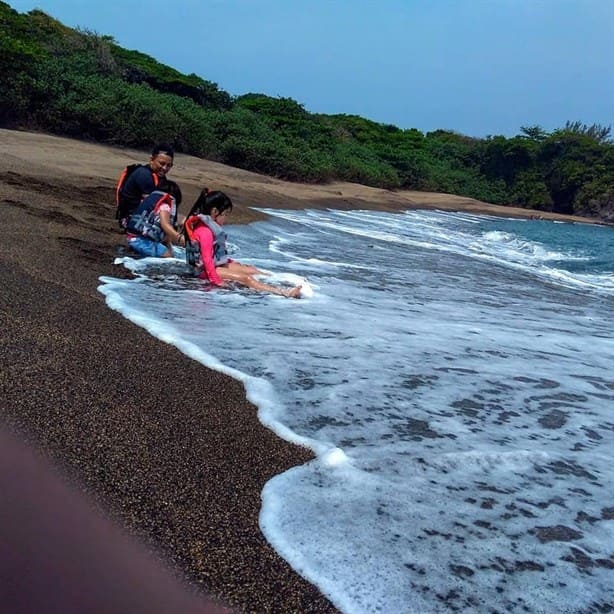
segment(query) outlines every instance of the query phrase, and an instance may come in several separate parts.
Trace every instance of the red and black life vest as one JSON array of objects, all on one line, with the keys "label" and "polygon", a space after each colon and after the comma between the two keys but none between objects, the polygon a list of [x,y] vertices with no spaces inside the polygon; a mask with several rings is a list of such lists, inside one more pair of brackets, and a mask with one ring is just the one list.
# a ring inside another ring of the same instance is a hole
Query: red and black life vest
[{"label": "red and black life vest", "polygon": [[222,227],[218,224],[208,215],[199,214],[190,216],[185,220],[184,227],[186,238],[186,246],[185,251],[187,264],[196,268],[201,268],[203,266],[199,242],[194,235],[194,231],[200,226],[206,225],[213,233],[214,262],[216,266],[227,263],[229,259],[226,247],[226,234]]},{"label": "red and black life vest", "polygon": [[125,228],[129,217],[139,205],[140,200],[140,196],[137,200],[126,197],[122,192],[124,186],[127,180],[134,171],[141,167],[147,167],[151,172],[153,183],[155,188],[159,187],[160,177],[155,173],[151,169],[148,165],[134,163],[126,166],[119,176],[115,191],[116,213],[116,219],[120,222],[120,227]]}]

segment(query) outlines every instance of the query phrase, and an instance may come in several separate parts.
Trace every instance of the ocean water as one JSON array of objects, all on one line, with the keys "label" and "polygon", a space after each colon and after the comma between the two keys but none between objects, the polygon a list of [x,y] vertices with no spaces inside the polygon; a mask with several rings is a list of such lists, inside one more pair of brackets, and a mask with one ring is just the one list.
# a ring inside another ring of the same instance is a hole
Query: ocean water
[{"label": "ocean water", "polygon": [[181,260],[122,260],[140,276],[135,280],[101,278],[101,289],[109,306],[206,365],[243,380],[249,399],[258,405],[260,420],[282,437],[312,447],[317,459],[271,479],[262,493],[261,529],[280,555],[346,613],[517,612],[614,612],[614,229],[590,225],[521,220],[429,211],[402,213],[268,210],[268,221],[227,228],[235,258],[274,272],[276,281],[307,279],[314,295],[298,301],[246,291],[208,290],[200,281],[187,277]]}]

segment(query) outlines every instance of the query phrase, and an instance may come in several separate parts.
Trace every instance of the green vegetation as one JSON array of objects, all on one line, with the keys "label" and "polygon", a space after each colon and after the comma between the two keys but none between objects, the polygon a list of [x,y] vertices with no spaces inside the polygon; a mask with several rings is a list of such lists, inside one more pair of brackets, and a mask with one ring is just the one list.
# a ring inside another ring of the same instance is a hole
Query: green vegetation
[{"label": "green vegetation", "polygon": [[521,127],[520,134],[511,138],[492,136],[480,139],[442,130],[427,133],[378,123],[357,116],[312,114],[295,100],[250,93],[234,98],[211,82],[192,74],[183,74],[142,53],[124,49],[109,36],[68,28],[39,10],[22,15],[0,0],[0,126],[36,129],[118,145],[147,148],[160,140],[174,143],[176,150],[292,181],[324,182],[338,179],[391,189],[411,189],[455,193],[494,203],[614,220],[614,148],[609,127],[572,122],[548,134],[538,126]]}]

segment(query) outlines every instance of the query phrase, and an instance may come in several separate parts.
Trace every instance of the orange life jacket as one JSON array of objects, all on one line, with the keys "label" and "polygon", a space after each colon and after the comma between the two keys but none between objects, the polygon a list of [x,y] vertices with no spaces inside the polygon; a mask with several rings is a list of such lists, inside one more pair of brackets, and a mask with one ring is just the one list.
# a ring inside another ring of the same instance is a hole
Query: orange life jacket
[{"label": "orange life jacket", "polygon": [[[119,220],[122,227],[121,221],[127,219],[132,213],[135,207],[134,203],[128,202],[122,194],[122,190],[128,178],[136,169],[146,165],[135,163],[126,166],[119,176],[115,191],[116,213],[116,219]],[[157,188],[160,180],[159,176],[155,173],[152,172],[152,177],[155,188]]]}]

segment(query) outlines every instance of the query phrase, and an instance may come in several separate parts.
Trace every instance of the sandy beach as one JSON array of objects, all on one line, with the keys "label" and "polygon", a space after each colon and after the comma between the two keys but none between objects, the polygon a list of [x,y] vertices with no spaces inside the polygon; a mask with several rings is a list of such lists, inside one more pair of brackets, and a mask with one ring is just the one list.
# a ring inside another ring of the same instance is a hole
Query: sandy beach
[{"label": "sandy beach", "polygon": [[[6,167],[0,182],[4,235],[0,250],[0,297],[3,423],[62,472],[67,482],[129,534],[137,538],[192,589],[196,588],[239,612],[332,612],[336,610],[317,590],[289,567],[266,542],[258,527],[261,488],[269,478],[311,458],[311,451],[286,443],[259,424],[255,407],[247,401],[241,383],[209,370],[153,337],[108,308],[97,288],[100,275],[126,276],[130,274],[112,262],[124,245],[114,219],[113,194],[117,175],[128,162],[146,162],[147,153],[33,133],[0,130]],[[225,191],[235,203],[231,223],[249,222],[262,216],[249,207],[372,209],[399,211],[411,208],[432,208],[524,217],[538,216],[537,212],[488,204],[457,196],[406,191],[394,192],[345,183],[311,185],[288,183],[179,153],[170,176],[182,186],[185,212],[203,186]],[[588,222],[585,218],[539,213],[541,218]]]}]

